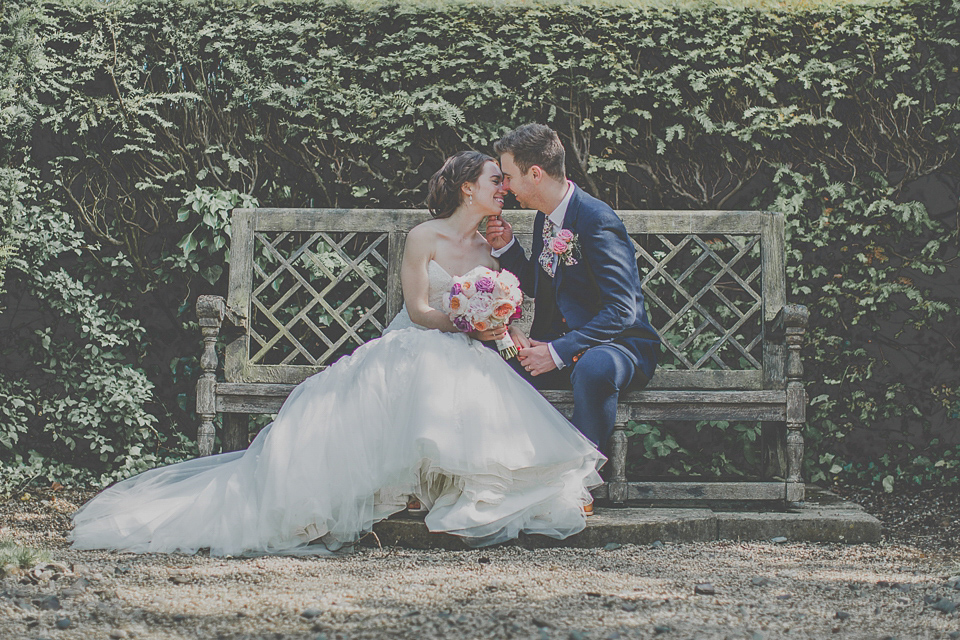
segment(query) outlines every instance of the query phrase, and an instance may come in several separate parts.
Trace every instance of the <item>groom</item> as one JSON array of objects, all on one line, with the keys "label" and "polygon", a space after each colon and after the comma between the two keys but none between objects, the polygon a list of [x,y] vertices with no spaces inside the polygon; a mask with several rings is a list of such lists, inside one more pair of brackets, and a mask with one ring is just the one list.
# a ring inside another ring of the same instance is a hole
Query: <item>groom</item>
[{"label": "groom", "polygon": [[634,249],[621,220],[608,205],[589,195],[565,177],[565,151],[556,133],[546,125],[528,124],[511,131],[493,146],[500,159],[505,188],[512,192],[523,207],[537,209],[533,232],[532,255],[529,259],[514,238],[511,225],[500,218],[489,218],[486,235],[501,266],[519,276],[524,293],[535,297],[536,307],[528,344],[519,344],[519,371],[539,389],[574,388],[574,425],[599,447],[603,447],[613,431],[618,397],[621,390],[643,388],[653,375],[661,343],[647,316]]}]

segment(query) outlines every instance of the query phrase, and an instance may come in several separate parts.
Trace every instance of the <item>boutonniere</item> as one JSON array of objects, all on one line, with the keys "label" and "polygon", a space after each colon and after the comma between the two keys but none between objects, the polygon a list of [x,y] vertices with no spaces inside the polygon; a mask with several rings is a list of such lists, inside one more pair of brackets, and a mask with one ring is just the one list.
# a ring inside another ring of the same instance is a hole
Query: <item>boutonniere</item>
[{"label": "boutonniere", "polygon": [[581,256],[579,243],[577,235],[568,229],[560,229],[556,236],[551,239],[549,243],[549,250],[560,258],[566,266],[577,265]]}]

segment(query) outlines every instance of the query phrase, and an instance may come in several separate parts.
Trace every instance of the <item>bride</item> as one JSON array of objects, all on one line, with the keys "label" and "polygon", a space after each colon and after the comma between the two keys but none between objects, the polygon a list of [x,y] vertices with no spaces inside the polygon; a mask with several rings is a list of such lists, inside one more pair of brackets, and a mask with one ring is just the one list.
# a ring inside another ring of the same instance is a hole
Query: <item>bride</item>
[{"label": "bride", "polygon": [[[483,218],[500,215],[505,193],[499,168],[491,157],[470,150],[451,156],[429,182],[428,205],[434,218],[409,231],[401,269],[404,307],[383,334],[299,385],[289,396],[274,421],[259,433],[247,450],[200,458],[148,471],[104,490],[75,513],[69,539],[76,549],[112,549],[136,552],[193,552],[207,547],[213,555],[264,554],[325,554],[353,544],[378,521],[404,509],[410,495],[429,510],[424,521],[431,531],[459,535],[472,547],[500,543],[516,537],[521,532],[565,538],[585,528],[583,506],[590,502],[589,488],[599,484],[603,455],[499,356],[481,343],[502,336],[503,329],[461,334],[442,309],[453,278],[479,265],[499,268],[478,228]],[[515,340],[525,344],[527,339],[511,327]]]}]

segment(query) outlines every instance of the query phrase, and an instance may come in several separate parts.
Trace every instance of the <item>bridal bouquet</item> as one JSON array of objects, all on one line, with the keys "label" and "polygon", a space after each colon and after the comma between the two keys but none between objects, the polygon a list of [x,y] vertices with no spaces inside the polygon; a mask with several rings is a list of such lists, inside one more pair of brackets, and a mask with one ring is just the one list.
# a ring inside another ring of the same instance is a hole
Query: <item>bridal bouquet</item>
[{"label": "bridal bouquet", "polygon": [[[482,331],[507,325],[511,320],[521,317],[523,296],[519,281],[514,274],[504,270],[498,272],[479,265],[463,276],[454,277],[450,292],[446,297],[446,309],[455,326],[463,332]],[[506,359],[513,357],[519,353],[508,333],[504,338],[496,341],[497,350]]]}]

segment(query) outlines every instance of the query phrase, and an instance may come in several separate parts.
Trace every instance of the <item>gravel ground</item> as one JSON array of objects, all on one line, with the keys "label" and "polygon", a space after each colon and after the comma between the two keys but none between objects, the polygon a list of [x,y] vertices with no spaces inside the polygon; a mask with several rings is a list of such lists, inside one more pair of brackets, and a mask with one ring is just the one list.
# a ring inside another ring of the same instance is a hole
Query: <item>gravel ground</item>
[{"label": "gravel ground", "polygon": [[50,551],[54,563],[44,575],[7,576],[0,584],[0,639],[188,638],[311,639],[406,637],[441,638],[522,638],[572,640],[583,638],[733,639],[810,638],[960,638],[960,611],[949,611],[959,601],[960,557],[948,535],[959,513],[940,510],[934,517],[952,519],[943,537],[918,529],[912,541],[904,523],[922,523],[940,504],[913,502],[915,518],[903,516],[903,503],[875,513],[889,526],[887,539],[878,545],[773,544],[724,542],[622,547],[612,550],[498,548],[460,552],[371,548],[341,558],[259,558],[229,559],[179,555],[165,556],[71,551],[64,542],[70,514],[89,494],[60,490],[0,503],[0,537]]}]

